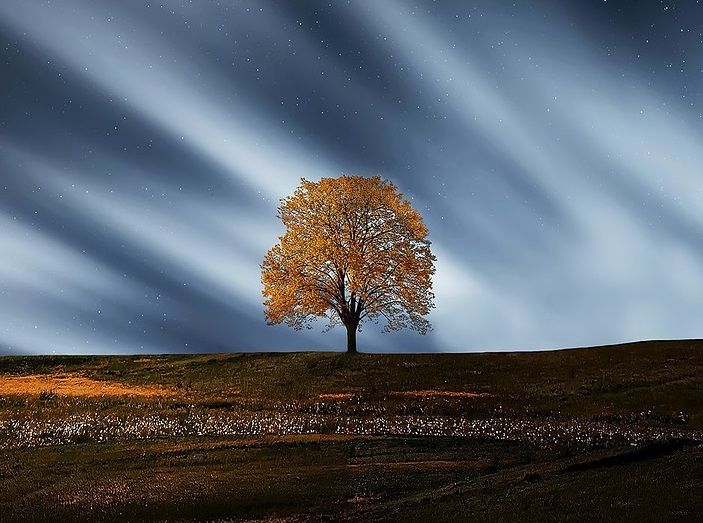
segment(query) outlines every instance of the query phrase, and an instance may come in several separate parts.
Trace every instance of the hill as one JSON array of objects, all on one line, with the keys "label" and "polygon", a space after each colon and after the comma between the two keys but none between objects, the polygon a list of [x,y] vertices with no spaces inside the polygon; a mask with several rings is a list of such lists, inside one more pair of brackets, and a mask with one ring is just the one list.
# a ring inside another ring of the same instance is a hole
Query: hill
[{"label": "hill", "polygon": [[339,520],[344,521],[474,521],[695,520],[703,509],[703,496],[697,488],[703,476],[703,341],[689,340],[639,343],[563,351],[467,354],[382,355],[329,353],[293,353],[79,357],[53,356],[0,358],[0,444],[4,458],[0,466],[0,521],[241,521],[256,519],[267,521]]}]

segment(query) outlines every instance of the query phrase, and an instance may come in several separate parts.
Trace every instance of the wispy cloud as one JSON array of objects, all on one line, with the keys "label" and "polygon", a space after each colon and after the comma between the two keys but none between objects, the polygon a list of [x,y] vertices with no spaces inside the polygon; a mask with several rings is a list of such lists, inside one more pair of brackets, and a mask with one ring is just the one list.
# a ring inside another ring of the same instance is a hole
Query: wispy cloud
[{"label": "wispy cloud", "polygon": [[291,193],[302,176],[311,179],[345,173],[378,174],[394,179],[426,219],[437,256],[435,330],[427,336],[381,335],[372,327],[364,331],[359,343],[380,350],[488,350],[552,348],[650,338],[701,337],[697,312],[703,308],[703,170],[701,114],[652,82],[651,65],[605,55],[594,9],[544,1],[528,6],[454,2],[421,9],[402,1],[338,3],[313,8],[288,2],[183,4],[171,0],[155,5],[125,2],[108,6],[82,0],[43,4],[11,0],[0,3],[0,31],[8,37],[4,63],[10,72],[0,112],[0,223],[6,254],[0,258],[0,308],[7,311],[0,325],[0,344],[16,352],[124,352],[335,347],[343,345],[342,333],[298,332],[264,326],[258,264],[283,231],[275,216],[278,199]]}]

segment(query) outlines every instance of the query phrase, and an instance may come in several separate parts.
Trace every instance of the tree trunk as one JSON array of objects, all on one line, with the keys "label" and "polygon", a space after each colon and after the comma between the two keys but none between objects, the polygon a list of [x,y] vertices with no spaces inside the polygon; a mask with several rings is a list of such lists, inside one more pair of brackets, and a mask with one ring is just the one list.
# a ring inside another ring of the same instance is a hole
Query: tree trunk
[{"label": "tree trunk", "polygon": [[356,343],[357,325],[348,324],[350,325],[346,325],[347,333],[347,353],[357,353]]}]

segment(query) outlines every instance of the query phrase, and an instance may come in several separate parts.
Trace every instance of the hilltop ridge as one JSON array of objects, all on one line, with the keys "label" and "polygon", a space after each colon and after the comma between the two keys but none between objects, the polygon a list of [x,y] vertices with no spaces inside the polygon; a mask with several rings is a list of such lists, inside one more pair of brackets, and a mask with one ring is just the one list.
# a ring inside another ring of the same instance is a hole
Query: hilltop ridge
[{"label": "hilltop ridge", "polygon": [[0,357],[0,445],[5,459],[0,464],[0,520],[46,522],[61,519],[80,522],[171,521],[251,521],[290,523],[313,520],[352,521],[583,521],[585,513],[598,521],[696,521],[703,508],[699,485],[703,470],[703,341],[676,340],[536,352],[444,354],[248,353],[177,355]]}]

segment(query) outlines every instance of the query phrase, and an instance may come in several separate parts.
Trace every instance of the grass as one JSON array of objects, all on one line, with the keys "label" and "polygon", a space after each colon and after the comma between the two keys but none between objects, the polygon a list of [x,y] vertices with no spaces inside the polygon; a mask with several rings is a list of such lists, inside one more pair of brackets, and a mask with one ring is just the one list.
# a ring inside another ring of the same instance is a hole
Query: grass
[{"label": "grass", "polygon": [[703,475],[700,442],[703,436],[703,341],[687,340],[532,353],[404,355],[349,355],[337,353],[298,353],[71,357],[0,357],[0,521],[289,521],[584,521],[589,520],[694,521],[703,508],[703,495],[697,491]]}]

